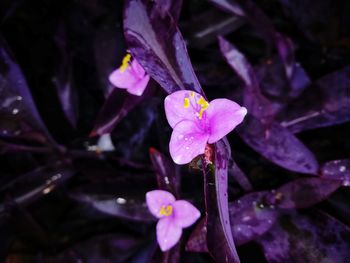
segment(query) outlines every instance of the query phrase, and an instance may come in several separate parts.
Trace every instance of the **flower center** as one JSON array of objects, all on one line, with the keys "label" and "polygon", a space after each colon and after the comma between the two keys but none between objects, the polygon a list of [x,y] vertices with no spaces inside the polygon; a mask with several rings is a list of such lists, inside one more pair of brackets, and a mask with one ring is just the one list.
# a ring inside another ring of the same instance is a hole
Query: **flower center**
[{"label": "flower center", "polygon": [[129,67],[129,63],[131,59],[131,55],[129,53],[125,55],[122,61],[122,64],[119,69],[120,69],[120,72],[123,72]]},{"label": "flower center", "polygon": [[[189,97],[185,97],[183,106],[184,108],[188,108],[191,105],[197,112],[197,117],[200,119],[202,119],[204,111],[209,107],[209,103],[203,98],[203,96],[198,95],[196,99],[196,97],[194,92],[191,92]],[[199,98],[198,100],[198,96],[200,96]],[[191,103],[192,101],[193,103],[193,104]]]},{"label": "flower center", "polygon": [[168,216],[172,215],[173,211],[173,209],[172,205],[167,205],[169,206],[162,205],[162,206],[159,212],[159,215],[163,215],[168,217]]}]

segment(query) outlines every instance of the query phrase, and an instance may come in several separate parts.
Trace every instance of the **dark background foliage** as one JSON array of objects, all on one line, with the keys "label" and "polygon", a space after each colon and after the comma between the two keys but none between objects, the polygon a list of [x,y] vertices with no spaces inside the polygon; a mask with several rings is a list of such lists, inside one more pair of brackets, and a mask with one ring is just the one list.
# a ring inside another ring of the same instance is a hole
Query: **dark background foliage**
[{"label": "dark background foliage", "polygon": [[[163,256],[157,248],[154,229],[155,221],[145,207],[144,196],[147,191],[160,187],[165,188],[194,203],[205,215],[204,188],[208,197],[198,159],[189,166],[176,167],[169,158],[168,143],[171,132],[164,115],[163,98],[175,88],[166,68],[157,68],[157,58],[129,39],[130,46],[125,43],[123,24],[130,31],[139,18],[123,20],[123,0],[99,0],[2,0],[0,6],[0,262],[213,262],[207,251],[217,259],[221,251],[210,243],[211,229],[206,230],[203,220],[186,231],[179,246]],[[156,1],[131,0],[126,2],[141,2],[166,17],[162,20],[155,16],[148,16],[167,57],[171,57],[178,46],[165,46],[168,39],[161,36],[178,33],[177,25],[185,41],[193,68],[208,99],[223,97],[232,99],[247,107],[250,114],[239,128],[228,136],[233,158],[228,167],[228,189],[231,229],[241,262],[348,262],[350,250],[350,171],[350,17],[350,5],[348,1],[314,0],[261,0],[257,1],[201,0],[173,1],[160,0]],[[156,81],[151,81],[144,95],[138,98],[108,84],[108,75],[119,66],[127,48],[132,47],[141,63],[149,63],[150,69],[145,68]],[[100,134],[111,133],[115,151],[105,152],[94,149]],[[181,38],[179,43],[182,59],[188,60]],[[221,236],[214,233],[214,241],[221,242]],[[161,26],[160,21],[168,21],[169,27]],[[165,177],[170,178],[170,185],[163,182]],[[200,86],[189,86],[200,91]]]}]

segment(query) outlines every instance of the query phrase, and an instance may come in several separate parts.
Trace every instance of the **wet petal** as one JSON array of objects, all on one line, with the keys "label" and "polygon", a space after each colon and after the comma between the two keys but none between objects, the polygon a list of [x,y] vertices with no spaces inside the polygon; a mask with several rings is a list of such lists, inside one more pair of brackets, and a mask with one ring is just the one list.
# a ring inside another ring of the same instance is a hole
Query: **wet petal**
[{"label": "wet petal", "polygon": [[148,83],[150,79],[150,77],[149,75],[145,75],[144,77],[132,86],[126,90],[129,92],[129,93],[134,95],[141,96],[146,88]]},{"label": "wet petal", "polygon": [[126,70],[122,71],[119,70],[121,69],[117,69],[110,74],[109,76],[109,80],[114,86],[118,88],[127,89],[134,86],[137,83],[138,79],[137,75],[134,74],[130,67],[129,66]]},{"label": "wet petal", "polygon": [[154,191],[147,192],[146,195],[146,201],[148,208],[153,215],[158,218],[162,218],[163,216],[159,214],[160,208],[161,210],[162,205],[167,205],[171,204],[175,202],[175,197],[169,192],[161,190],[152,190]]},{"label": "wet petal", "polygon": [[173,220],[171,217],[167,217],[159,220],[157,224],[156,230],[157,238],[158,243],[162,251],[166,251],[173,247],[180,240],[182,233],[182,228],[174,224]]},{"label": "wet petal", "polygon": [[199,94],[188,90],[180,90],[182,91],[177,91],[167,96],[164,103],[165,111],[167,119],[171,127],[174,128],[175,125],[184,120],[190,120],[194,121],[198,118],[196,116],[197,112],[189,103],[185,103],[185,98],[190,97],[192,93],[196,96],[200,96]]},{"label": "wet petal", "polygon": [[204,153],[206,144],[209,136],[205,131],[201,130],[199,126],[195,122],[186,120],[179,123],[175,126],[171,137],[169,146],[170,154],[174,162],[178,164],[185,164],[191,162],[193,158],[199,155]]},{"label": "wet petal", "polygon": [[176,201],[173,205],[174,209],[174,216],[173,220],[176,225],[183,228],[188,227],[195,223],[200,216],[200,211],[190,203],[184,200],[178,200],[180,201]]},{"label": "wet petal", "polygon": [[209,108],[206,111],[206,115],[210,129],[210,134],[209,138],[208,143],[212,143],[216,142],[233,130],[236,126],[242,122],[247,112],[246,108],[242,107],[236,103],[230,100],[226,99],[216,99],[212,101],[211,100]]}]

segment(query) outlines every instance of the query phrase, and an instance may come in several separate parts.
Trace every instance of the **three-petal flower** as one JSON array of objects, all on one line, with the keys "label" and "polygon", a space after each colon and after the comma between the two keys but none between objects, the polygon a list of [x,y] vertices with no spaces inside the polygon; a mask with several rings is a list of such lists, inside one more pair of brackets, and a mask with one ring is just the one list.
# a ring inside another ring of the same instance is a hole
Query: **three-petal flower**
[{"label": "three-petal flower", "polygon": [[162,251],[166,251],[173,247],[179,240],[182,234],[182,229],[191,226],[200,216],[199,210],[190,203],[184,200],[176,200],[174,196],[170,193],[166,191],[160,190],[154,190],[146,193],[146,201],[148,208],[153,215],[159,219],[156,229],[157,240],[160,247]]},{"label": "three-petal flower", "polygon": [[188,163],[197,156],[204,153],[206,144],[214,143],[218,141],[230,132],[239,124],[242,122],[247,112],[246,108],[242,107],[233,101],[226,99],[215,99],[209,103],[199,94],[195,92],[187,90],[183,90],[172,93],[165,98],[165,112],[168,121],[173,130],[169,145],[170,154],[175,163],[180,164],[184,164]]},{"label": "three-petal flower", "polygon": [[110,74],[109,80],[114,86],[118,88],[125,89],[130,93],[134,95],[141,96],[143,93],[150,79],[150,77],[145,71],[135,58],[131,62],[131,55],[127,54],[124,58],[121,66]]}]

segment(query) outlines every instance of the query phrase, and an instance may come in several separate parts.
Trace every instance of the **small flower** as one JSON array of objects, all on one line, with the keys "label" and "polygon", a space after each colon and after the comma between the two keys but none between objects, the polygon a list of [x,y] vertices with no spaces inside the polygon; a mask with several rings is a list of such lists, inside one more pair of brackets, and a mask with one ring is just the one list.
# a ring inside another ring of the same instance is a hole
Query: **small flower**
[{"label": "small flower", "polygon": [[190,203],[184,200],[176,200],[174,196],[170,193],[166,191],[160,190],[154,190],[146,193],[146,201],[148,208],[153,215],[159,219],[156,228],[157,241],[162,251],[166,251],[173,247],[180,239],[182,233],[182,229],[190,226],[200,217],[200,213],[197,208]]},{"label": "small flower", "polygon": [[131,60],[131,55],[127,54],[123,59],[122,64],[119,68],[111,73],[109,77],[109,81],[117,88],[126,89],[130,93],[134,95],[141,96],[143,93],[149,81],[150,77],[145,71],[142,66],[138,63],[136,59]]},{"label": "small flower", "polygon": [[180,164],[185,164],[191,162],[191,160],[200,154],[203,154],[207,143],[211,144],[218,141],[230,132],[239,124],[242,122],[247,112],[246,108],[242,107],[233,101],[226,99],[215,99],[209,103],[199,94],[192,91],[183,90],[172,93],[165,98],[165,111],[168,122],[173,129],[172,135],[170,141],[169,148],[171,156],[175,163]]}]

